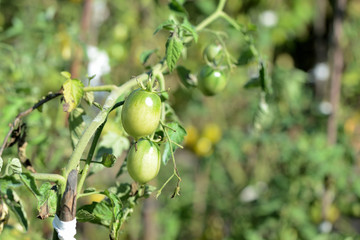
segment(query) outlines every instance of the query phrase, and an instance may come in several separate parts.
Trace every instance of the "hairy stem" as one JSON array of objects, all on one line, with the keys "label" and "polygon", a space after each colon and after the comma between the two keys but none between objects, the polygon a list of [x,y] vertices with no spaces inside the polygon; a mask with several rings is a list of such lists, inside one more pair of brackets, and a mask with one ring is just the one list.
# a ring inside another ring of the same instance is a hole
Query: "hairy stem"
[{"label": "hairy stem", "polygon": [[115,85],[103,85],[99,86],[91,86],[85,87],[83,88],[84,92],[91,92],[102,91],[106,91],[110,92],[116,89],[118,87]]},{"label": "hairy stem", "polygon": [[58,174],[42,173],[32,173],[31,175],[36,179],[34,180],[42,181],[46,181],[55,182],[61,185],[65,185],[66,181],[66,180],[63,176]]}]

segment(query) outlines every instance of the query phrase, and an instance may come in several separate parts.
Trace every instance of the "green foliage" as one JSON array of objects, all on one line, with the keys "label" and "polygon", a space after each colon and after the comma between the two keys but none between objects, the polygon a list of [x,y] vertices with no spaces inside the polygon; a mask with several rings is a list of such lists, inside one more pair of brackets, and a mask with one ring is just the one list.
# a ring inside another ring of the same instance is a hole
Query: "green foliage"
[{"label": "green foliage", "polygon": [[183,141],[185,136],[186,136],[186,130],[177,122],[173,122],[166,124],[163,131],[167,131],[168,138],[163,150],[162,157],[162,163],[166,165],[171,158],[172,152],[174,152],[179,146]]},{"label": "green foliage", "polygon": [[[330,53],[328,44],[316,44],[317,38],[330,43],[331,27],[325,27],[323,37],[313,29],[320,17],[315,2],[310,0],[250,1],[227,0],[223,10],[217,10],[217,4],[226,2],[211,0],[185,1],[181,0],[163,1],[94,1],[89,29],[80,27],[84,13],[84,1],[76,0],[44,3],[36,0],[29,5],[24,1],[0,1],[0,135],[3,139],[16,116],[31,107],[50,91],[56,92],[63,86],[63,98],[48,102],[21,119],[27,124],[25,153],[20,158],[16,143],[5,149],[0,158],[0,198],[5,200],[11,211],[10,219],[0,238],[15,239],[28,237],[32,239],[50,239],[51,219],[38,223],[34,216],[28,218],[26,213],[39,212],[38,217],[43,219],[55,215],[58,199],[57,189],[63,188],[62,180],[49,175],[45,181],[36,173],[59,173],[71,166],[79,169],[78,222],[89,222],[106,227],[78,228],[78,237],[86,239],[102,239],[106,236],[117,239],[121,230],[123,239],[139,239],[151,229],[157,231],[157,239],[237,239],[241,240],[284,239],[356,239],[358,230],[353,227],[360,216],[360,185],[358,179],[359,132],[360,120],[358,111],[359,79],[357,60],[360,56],[359,31],[359,2],[350,0],[346,10],[342,43],[345,58],[338,126],[338,142],[332,146],[327,144],[326,128],[329,115],[321,109],[327,98],[328,81],[320,82],[314,80],[312,68],[317,61],[316,52],[319,45]],[[162,194],[154,205],[153,187],[149,185],[135,187],[127,172],[126,155],[130,142],[121,124],[121,103],[131,90],[139,86],[137,82],[150,86],[161,97],[162,124],[155,133],[145,137],[161,145],[163,166],[156,180],[152,182]],[[204,98],[198,89],[196,75],[204,64],[228,73],[228,87],[213,98]],[[111,72],[106,74],[88,73],[88,69],[93,62],[87,48],[89,43],[96,44],[96,49],[107,56]],[[221,51],[214,62],[203,59],[202,50],[210,44],[221,45]],[[330,26],[335,10],[333,5],[326,5],[326,26]],[[38,172],[30,173],[30,168],[20,165],[25,157]],[[174,165],[166,164],[181,143],[185,148],[174,155]],[[93,93],[101,88],[112,93]],[[170,199],[165,196],[180,194],[180,198]],[[96,202],[90,202],[99,195],[105,198]],[[65,101],[63,113],[58,100]],[[327,232],[323,229],[324,223],[332,228]],[[216,10],[218,15],[206,22]],[[75,79],[63,69],[71,70]],[[27,236],[23,235],[22,230],[28,230]]]},{"label": "green foliage", "polygon": [[166,43],[166,61],[169,68],[169,70],[171,73],[179,59],[183,48],[183,44],[181,40],[177,35],[178,34],[172,33],[174,34],[170,37],[169,38]]}]

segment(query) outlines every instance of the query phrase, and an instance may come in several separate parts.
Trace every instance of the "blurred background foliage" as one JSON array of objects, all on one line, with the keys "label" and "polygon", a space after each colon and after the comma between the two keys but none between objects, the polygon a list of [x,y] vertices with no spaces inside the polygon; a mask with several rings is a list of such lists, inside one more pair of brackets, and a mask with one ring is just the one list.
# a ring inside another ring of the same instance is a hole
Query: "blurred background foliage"
[{"label": "blurred background foliage", "polygon": [[[196,89],[186,89],[175,74],[166,76],[171,103],[187,130],[185,149],[177,151],[177,163],[183,180],[181,196],[170,200],[174,183],[167,186],[157,201],[152,197],[142,202],[124,228],[120,239],[240,239],[249,240],[272,239],[288,240],[297,239],[321,240],[330,239],[357,239],[360,231],[360,195],[359,166],[360,114],[359,110],[360,80],[359,62],[360,0],[348,0],[341,43],[344,52],[345,66],[342,81],[336,145],[329,145],[326,126],[331,109],[329,98],[330,55],[335,1],[314,0],[229,0],[225,8],[226,12],[251,31],[255,45],[265,60],[272,83],[273,94],[265,98],[257,90],[243,87],[258,70],[258,65],[252,59],[243,35],[221,20],[211,25],[210,29],[227,32],[226,46],[238,61],[238,67],[229,74],[229,84],[224,92],[214,97],[205,97]],[[54,0],[12,1],[0,0],[0,135],[2,140],[8,131],[8,125],[18,113],[30,107],[39,99],[50,91],[58,91],[64,80],[59,73],[67,69],[87,84],[86,75],[96,74],[102,77],[93,80],[93,84],[121,84],[131,77],[145,71],[139,57],[144,50],[158,49],[149,60],[147,66],[159,61],[164,54],[167,33],[163,31],[154,36],[154,29],[172,14],[166,0],[111,1],[107,0],[86,1],[80,0]],[[26,118],[29,144],[27,153],[38,172],[59,172],[72,152],[66,114],[62,110],[60,103],[55,100]],[[25,234],[12,216],[1,235],[1,239],[49,239],[52,233],[51,220],[30,219],[30,230]],[[199,43],[191,45],[180,63],[196,74],[205,63],[202,56],[202,50],[216,39],[205,31],[200,34]],[[191,23],[195,25],[216,9],[217,1],[213,0],[183,1]],[[100,226],[79,223],[77,239],[103,239],[108,230]],[[116,170],[104,170],[91,176],[86,185],[102,188],[115,180]],[[110,116],[103,134],[122,135],[118,116]],[[160,187],[171,173],[171,166],[163,166],[159,175],[151,184]],[[15,149],[7,149],[3,156],[4,160],[16,154]],[[95,195],[81,202],[101,201],[102,196]],[[34,206],[25,205],[29,216],[35,216]],[[19,191],[21,199],[32,198],[26,191]],[[116,181],[131,181],[126,174]],[[127,141],[119,141],[120,148],[128,145]],[[87,7],[91,8],[89,16],[83,16]],[[100,103],[104,96],[99,94],[95,96]],[[323,21],[320,34],[317,23]],[[121,163],[126,154],[122,154],[117,164]],[[258,111],[260,105],[267,111]]]}]

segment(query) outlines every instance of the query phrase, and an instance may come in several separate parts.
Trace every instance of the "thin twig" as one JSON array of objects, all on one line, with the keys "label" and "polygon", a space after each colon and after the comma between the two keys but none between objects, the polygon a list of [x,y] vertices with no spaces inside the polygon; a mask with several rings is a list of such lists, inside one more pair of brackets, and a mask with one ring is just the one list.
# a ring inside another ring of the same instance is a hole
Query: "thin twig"
[{"label": "thin twig", "polygon": [[44,97],[30,108],[18,114],[14,120],[12,124],[10,124],[10,128],[4,140],[0,149],[0,157],[7,146],[7,142],[13,131],[18,125],[19,124],[21,119],[29,114],[34,110],[38,108],[44,104],[45,103],[63,94],[61,90],[59,92],[55,93],[50,93]]}]

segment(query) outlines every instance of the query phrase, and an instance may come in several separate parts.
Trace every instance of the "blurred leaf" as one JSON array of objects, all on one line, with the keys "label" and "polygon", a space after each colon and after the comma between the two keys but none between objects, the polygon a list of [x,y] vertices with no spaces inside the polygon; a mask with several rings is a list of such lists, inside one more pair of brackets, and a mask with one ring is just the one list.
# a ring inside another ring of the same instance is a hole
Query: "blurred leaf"
[{"label": "blurred leaf", "polygon": [[78,105],[80,102],[84,92],[83,91],[84,84],[79,80],[75,79],[68,79],[63,85],[63,92],[64,100],[65,102],[63,106],[63,110],[66,112],[70,112],[74,110]]},{"label": "blurred leaf", "polygon": [[185,18],[182,24],[181,23],[181,28],[182,28],[186,31],[192,36],[193,36],[195,43],[198,41],[198,35],[196,31],[194,26]]},{"label": "blurred leaf", "polygon": [[70,135],[73,148],[76,146],[86,127],[86,123],[84,122],[83,117],[86,116],[84,109],[80,108],[75,108],[70,114],[69,119],[69,123]]},{"label": "blurred leaf", "polygon": [[158,32],[163,29],[172,30],[174,30],[175,26],[175,22],[172,20],[168,20],[164,22],[159,25],[156,29],[153,34],[155,35]]},{"label": "blurred leaf", "polygon": [[11,210],[15,215],[19,222],[24,228],[27,232],[28,228],[28,222],[26,212],[20,199],[16,193],[16,192],[11,189],[9,189],[6,191],[6,195],[7,197],[6,202],[9,207]]},{"label": "blurred leaf", "polygon": [[176,144],[182,144],[181,143],[183,142],[185,135],[186,137],[186,132],[185,130],[179,123],[175,122],[171,122],[166,125],[170,128],[166,128],[166,130],[168,134],[170,139],[167,139],[167,142],[165,143],[164,150],[162,157],[162,160],[165,166],[171,157],[170,141],[171,142],[175,142],[176,143],[175,145],[174,143],[171,143],[173,152],[179,147]]},{"label": "blurred leaf", "polygon": [[94,192],[97,190],[95,188],[91,187],[87,188],[84,190],[84,193],[89,193]]},{"label": "blurred leaf", "polygon": [[70,73],[66,71],[62,71],[61,74],[63,76],[67,79],[71,79],[71,74]]},{"label": "blurred leaf", "polygon": [[255,55],[254,54],[251,48],[249,47],[247,47],[242,50],[238,59],[237,65],[241,66],[244,65],[248,64],[249,63],[254,60]]},{"label": "blurred leaf", "polygon": [[183,44],[181,40],[175,35],[172,35],[172,36],[168,38],[166,45],[166,59],[168,67],[170,72],[172,72],[181,54],[183,48]]},{"label": "blurred leaf", "polygon": [[1,172],[3,164],[3,160],[1,156],[0,157],[0,172]]},{"label": "blurred leaf", "polygon": [[179,77],[181,81],[184,85],[184,86],[188,88],[195,87],[197,86],[197,79],[195,75],[191,74],[190,70],[189,70],[182,66],[177,66],[177,72]]},{"label": "blurred leaf", "polygon": [[249,78],[251,79],[245,83],[244,88],[248,88],[246,89],[260,87],[260,81],[259,77],[251,77],[253,78]]},{"label": "blurred leaf", "polygon": [[[101,142],[99,143],[99,147],[105,147],[111,149],[111,152],[107,152],[114,155],[116,156],[114,157],[119,157],[122,153],[122,152],[126,150],[130,147],[130,143],[128,139],[125,136],[117,134],[118,133],[112,132],[108,132],[104,137],[103,135]],[[99,158],[103,156],[102,155],[100,156],[97,155]]]},{"label": "blurred leaf", "polygon": [[262,90],[268,94],[272,94],[272,90],[271,81],[270,77],[268,76],[266,71],[265,64],[261,61],[260,63],[259,76]]},{"label": "blurred leaf", "polygon": [[113,154],[105,153],[102,157],[102,163],[105,167],[109,168],[113,166],[116,160],[116,158]]},{"label": "blurred leaf", "polygon": [[77,211],[76,217],[78,222],[89,222],[106,226],[109,226],[111,222],[112,218],[112,214],[111,205],[107,202],[104,200],[100,202],[93,202],[92,204],[88,205],[81,206]]},{"label": "blurred leaf", "polygon": [[13,158],[13,160],[12,158],[8,164],[8,169],[11,169],[14,174],[22,173],[22,168],[20,160],[17,158]]},{"label": "blurred leaf", "polygon": [[171,0],[170,4],[169,2],[169,7],[171,10],[181,14],[188,15],[188,14],[186,10],[183,6],[181,2],[178,0]]},{"label": "blurred leaf", "polygon": [[40,186],[39,190],[40,194],[41,194],[38,199],[38,206],[37,206],[39,213],[38,218],[43,219],[47,218],[50,216],[54,216],[56,213],[57,203],[58,199],[57,194],[52,185],[48,182],[45,183]]},{"label": "blurred leaf", "polygon": [[16,179],[15,178],[14,174],[13,176],[5,176],[0,178],[0,192],[4,194],[6,194],[7,189],[14,188],[12,187],[17,187],[22,185],[22,183]]},{"label": "blurred leaf", "polygon": [[29,173],[23,173],[19,175],[24,185],[32,192],[34,196],[38,198],[42,194],[39,191],[35,181],[35,178]]},{"label": "blurred leaf", "polygon": [[94,100],[94,92],[84,92],[84,96],[83,96],[86,102],[91,106],[93,104]]},{"label": "blurred leaf", "polygon": [[151,50],[147,50],[142,52],[140,56],[140,60],[143,65],[145,65],[145,64],[152,54],[158,51],[158,49],[153,49]]}]

